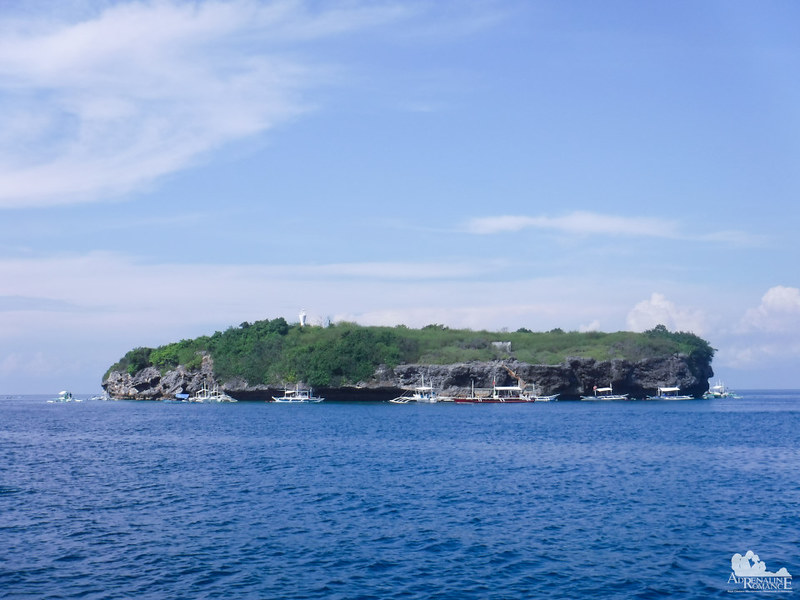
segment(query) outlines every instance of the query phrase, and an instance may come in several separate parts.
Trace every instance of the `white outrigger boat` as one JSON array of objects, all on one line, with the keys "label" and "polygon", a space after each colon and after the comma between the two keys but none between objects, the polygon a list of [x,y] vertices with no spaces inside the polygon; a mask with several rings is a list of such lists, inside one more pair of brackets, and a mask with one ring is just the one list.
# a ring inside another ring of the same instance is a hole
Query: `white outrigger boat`
[{"label": "white outrigger boat", "polygon": [[324,398],[313,396],[313,390],[307,389],[302,389],[298,387],[293,390],[286,389],[283,396],[276,397],[272,397],[273,401],[279,403],[317,403],[322,402]]},{"label": "white outrigger boat", "polygon": [[68,391],[64,390],[59,392],[58,396],[54,399],[47,400],[47,403],[56,403],[77,402],[81,402],[81,399],[74,398],[72,393]]},{"label": "white outrigger boat", "polygon": [[415,387],[412,393],[407,395],[405,394],[388,401],[397,404],[406,404],[411,402],[424,403],[435,403],[440,401],[438,394],[432,386],[426,386],[424,383],[424,376],[422,379],[422,385]]},{"label": "white outrigger boat", "polygon": [[471,396],[457,396],[452,399],[456,403],[532,403],[536,401],[536,398],[526,393],[523,387],[519,386],[495,386],[491,389],[491,393],[487,395],[476,394],[473,386]]},{"label": "white outrigger boat", "polygon": [[533,386],[530,396],[535,402],[546,402],[557,401],[559,394],[547,395],[539,395],[535,386]]},{"label": "white outrigger boat", "polygon": [[671,401],[678,400],[690,400],[695,398],[693,396],[680,394],[680,388],[676,387],[658,387],[656,396],[648,396],[648,400],[667,400]]},{"label": "white outrigger boat", "polygon": [[210,389],[206,385],[204,381],[201,389],[187,399],[188,402],[201,403],[226,402],[236,402],[238,401],[220,390],[217,385]]},{"label": "white outrigger boat", "polygon": [[610,383],[609,386],[601,388],[596,386],[593,389],[594,394],[591,396],[581,396],[581,401],[618,401],[629,400],[628,394],[613,394],[613,387]]},{"label": "white outrigger boat", "polygon": [[550,395],[537,395],[535,385],[531,393],[527,391],[527,385],[520,376],[506,365],[503,365],[506,371],[519,382],[517,386],[497,386],[493,381],[493,386],[489,395],[476,395],[473,381],[471,396],[466,396],[455,397],[451,400],[457,403],[522,403],[549,402],[557,399],[558,394]]},{"label": "white outrigger boat", "polygon": [[706,399],[727,398],[741,398],[735,392],[729,389],[719,380],[716,385],[710,387],[708,391],[702,397]]}]

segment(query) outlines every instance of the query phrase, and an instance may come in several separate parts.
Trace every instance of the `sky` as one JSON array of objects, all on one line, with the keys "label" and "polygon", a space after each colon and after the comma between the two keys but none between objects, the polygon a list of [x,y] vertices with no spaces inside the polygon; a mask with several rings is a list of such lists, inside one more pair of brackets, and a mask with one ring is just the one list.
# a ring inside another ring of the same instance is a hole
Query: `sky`
[{"label": "sky", "polygon": [[787,0],[644,3],[634,0],[370,0],[58,0],[0,1],[0,394],[98,391],[105,370],[134,346],[154,347],[262,319],[282,317],[294,323],[303,309],[312,323],[352,321],[365,325],[428,325],[497,330],[643,331],[659,324],[700,335],[717,349],[712,368],[732,388],[800,388],[800,168],[800,4]]}]

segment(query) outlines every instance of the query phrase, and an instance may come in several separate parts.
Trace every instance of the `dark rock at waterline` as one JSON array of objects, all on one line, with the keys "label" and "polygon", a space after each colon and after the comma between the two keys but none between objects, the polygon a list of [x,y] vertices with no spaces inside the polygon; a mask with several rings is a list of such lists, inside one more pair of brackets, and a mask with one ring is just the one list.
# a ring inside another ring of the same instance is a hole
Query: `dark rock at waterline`
[{"label": "dark rock at waterline", "polygon": [[[542,395],[559,394],[561,399],[577,399],[583,395],[591,395],[594,387],[613,386],[615,393],[624,393],[633,398],[642,398],[654,394],[659,386],[680,387],[683,393],[700,397],[708,388],[708,379],[714,376],[710,363],[694,360],[686,355],[673,355],[668,357],[650,358],[634,362],[622,360],[600,361],[583,358],[572,358],[559,365],[534,365],[514,360],[458,363],[449,365],[405,364],[392,368],[381,365],[369,380],[346,386],[317,388],[315,392],[330,401],[364,400],[369,401],[388,400],[424,382],[447,396],[468,394],[472,388],[491,388],[493,384],[500,386],[517,384],[518,379],[535,387],[537,393]],[[200,369],[188,370],[182,365],[163,374],[152,366],[133,374],[113,370],[103,383],[104,389],[114,398],[149,400],[173,398],[178,394],[192,394],[205,385],[211,387],[215,385],[238,400],[264,401],[282,392],[282,388],[262,385],[251,385],[241,378],[225,381],[215,380],[211,356],[205,356]]]}]

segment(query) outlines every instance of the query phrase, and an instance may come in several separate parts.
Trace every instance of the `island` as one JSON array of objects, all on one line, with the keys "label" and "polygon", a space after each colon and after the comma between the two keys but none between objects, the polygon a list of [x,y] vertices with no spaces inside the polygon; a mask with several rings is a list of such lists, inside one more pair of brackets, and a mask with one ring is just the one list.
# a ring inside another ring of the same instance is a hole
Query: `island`
[{"label": "island", "polygon": [[104,374],[102,386],[113,399],[162,400],[196,392],[204,387],[216,387],[239,400],[265,401],[283,390],[300,385],[311,387],[328,400],[378,401],[391,399],[425,381],[450,397],[465,394],[471,389],[515,384],[522,379],[540,394],[558,394],[561,400],[578,399],[598,387],[613,386],[614,391],[642,399],[664,385],[679,387],[683,393],[700,398],[708,389],[714,350],[707,341],[690,332],[670,332],[663,324],[644,332],[568,332],[558,329],[539,333],[523,328],[499,332],[453,329],[436,323],[422,328],[366,326],[345,322],[316,326],[288,322],[282,317],[233,326],[224,331],[155,348],[140,347],[130,350]]}]

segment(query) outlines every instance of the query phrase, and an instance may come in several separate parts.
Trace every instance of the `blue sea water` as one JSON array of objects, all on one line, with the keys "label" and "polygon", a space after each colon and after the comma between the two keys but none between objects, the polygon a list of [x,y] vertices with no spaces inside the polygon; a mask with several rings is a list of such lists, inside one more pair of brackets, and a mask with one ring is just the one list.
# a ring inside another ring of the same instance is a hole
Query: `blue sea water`
[{"label": "blue sea water", "polygon": [[731,555],[753,549],[773,572],[784,566],[795,577],[800,571],[800,391],[750,391],[743,398],[678,402],[563,402],[526,405],[406,405],[347,403],[304,405],[249,403],[211,405],[92,401],[48,405],[43,396],[0,399],[0,598],[162,599],[235,598],[347,599],[682,598],[730,597]]}]

